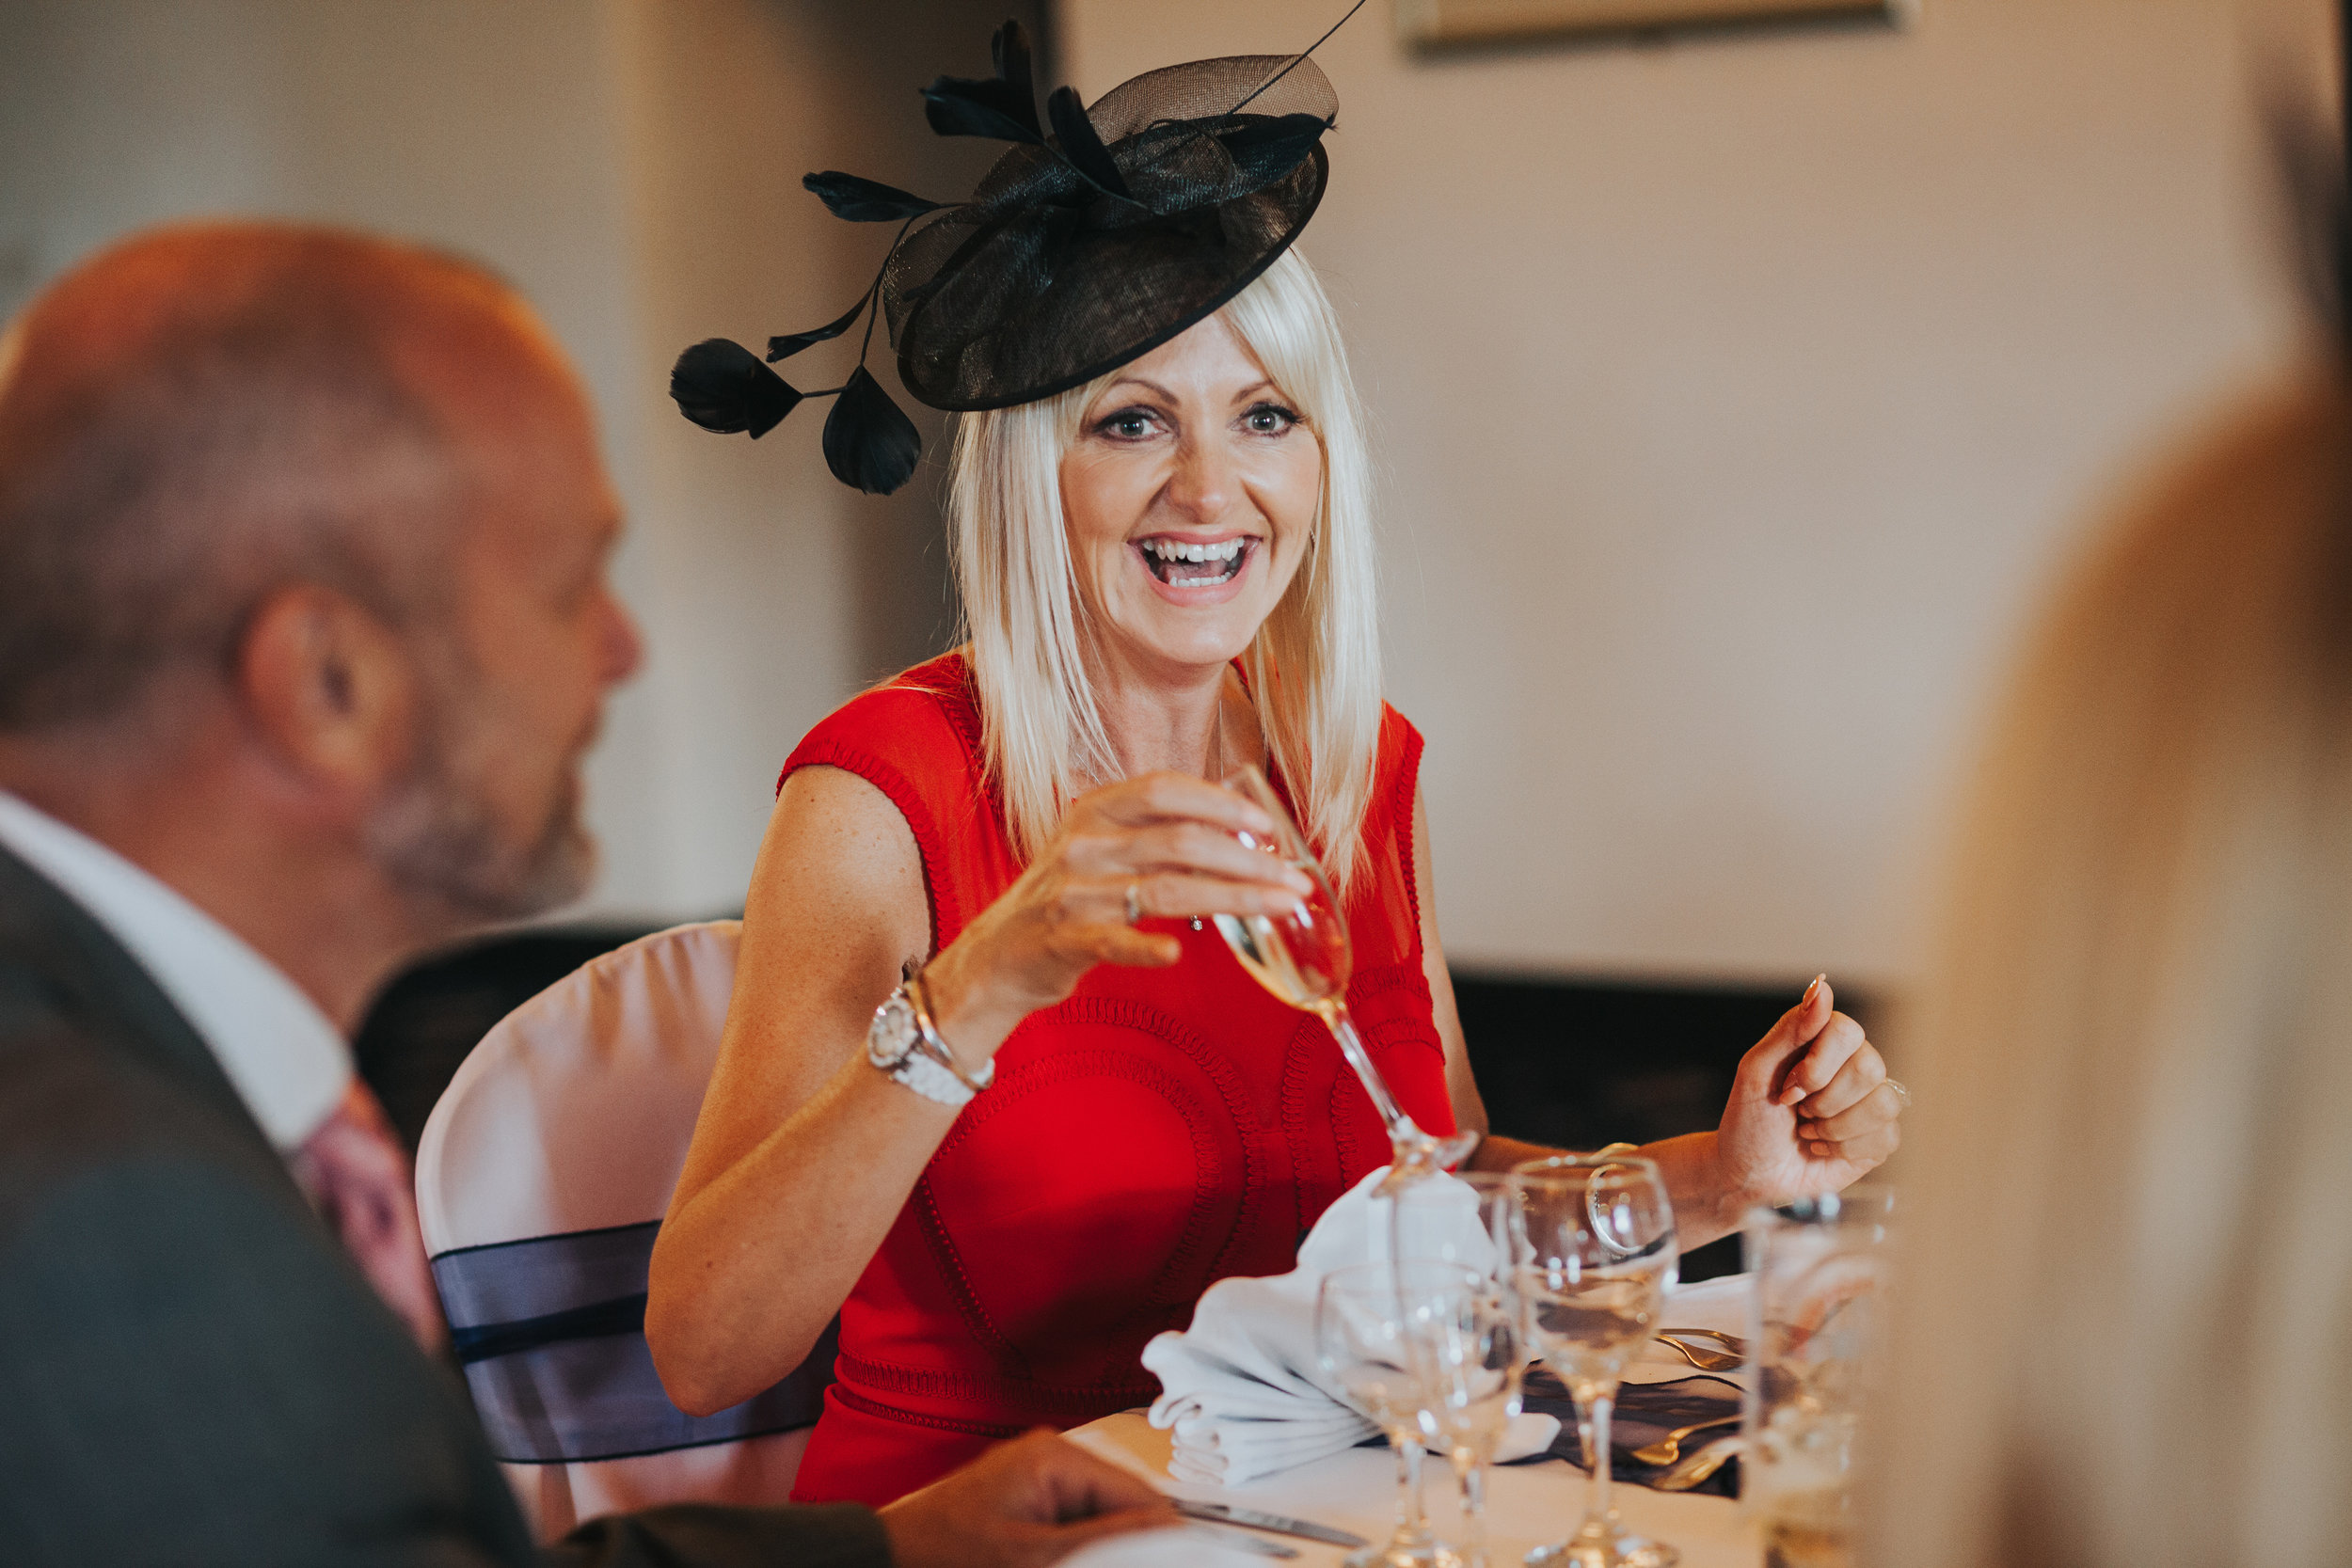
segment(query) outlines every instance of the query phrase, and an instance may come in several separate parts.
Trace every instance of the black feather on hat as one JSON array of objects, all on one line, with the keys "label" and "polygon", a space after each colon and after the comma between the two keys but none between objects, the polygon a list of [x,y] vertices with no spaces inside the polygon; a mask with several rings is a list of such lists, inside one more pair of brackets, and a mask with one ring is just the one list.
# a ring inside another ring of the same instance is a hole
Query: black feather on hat
[{"label": "black feather on hat", "polygon": [[714,338],[686,350],[672,372],[671,392],[686,418],[712,432],[765,435],[806,397],[835,397],[822,437],[828,467],[844,484],[884,495],[905,483],[921,454],[920,434],[863,364],[876,319],[886,317],[903,384],[923,404],[945,410],[984,410],[1035,401],[1083,384],[1172,339],[1236,296],[1291,245],[1321,201],[1329,167],[1320,138],[1336,122],[1336,93],[1308,55],[1238,56],[1177,65],[1134,78],[1085,108],[1069,87],[1055,90],[1040,119],[1025,33],[1009,21],[993,36],[992,78],[940,77],[923,90],[928,122],[938,135],[984,136],[1012,144],[964,203],[942,204],[859,176],[825,170],[803,180],[837,218],[902,225],[873,285],[850,311],[821,328],[770,339],[770,364],[842,335],[869,311],[858,366],[842,387],[803,394],[739,344]]}]

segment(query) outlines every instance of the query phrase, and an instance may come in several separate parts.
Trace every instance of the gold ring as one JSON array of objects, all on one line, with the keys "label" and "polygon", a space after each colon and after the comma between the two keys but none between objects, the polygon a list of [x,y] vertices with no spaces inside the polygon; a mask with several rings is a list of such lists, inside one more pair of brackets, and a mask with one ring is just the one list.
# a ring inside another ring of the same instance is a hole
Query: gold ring
[{"label": "gold ring", "polygon": [[1138,881],[1131,880],[1124,889],[1124,901],[1127,923],[1131,926],[1136,925],[1143,918]]},{"label": "gold ring", "polygon": [[1894,1090],[1902,1109],[1907,1110],[1913,1105],[1913,1097],[1911,1091],[1898,1080],[1888,1077],[1883,1081],[1884,1085]]}]

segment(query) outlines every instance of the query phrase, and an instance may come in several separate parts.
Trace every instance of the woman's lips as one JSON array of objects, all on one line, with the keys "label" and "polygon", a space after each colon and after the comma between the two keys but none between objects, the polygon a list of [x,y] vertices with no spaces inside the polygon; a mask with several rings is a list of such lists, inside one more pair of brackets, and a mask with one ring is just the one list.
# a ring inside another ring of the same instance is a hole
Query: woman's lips
[{"label": "woman's lips", "polygon": [[1136,542],[1135,548],[1161,595],[1177,604],[1216,603],[1227,598],[1245,574],[1260,542],[1248,535],[1216,541],[1188,541],[1162,535]]}]

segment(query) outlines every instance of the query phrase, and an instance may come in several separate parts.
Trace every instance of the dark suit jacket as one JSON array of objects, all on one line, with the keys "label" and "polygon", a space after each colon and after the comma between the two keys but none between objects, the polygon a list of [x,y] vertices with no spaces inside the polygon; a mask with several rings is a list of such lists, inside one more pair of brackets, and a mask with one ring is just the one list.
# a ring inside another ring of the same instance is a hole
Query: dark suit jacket
[{"label": "dark suit jacket", "polygon": [[753,1565],[884,1568],[890,1558],[877,1519],[864,1508],[670,1508],[594,1522],[549,1549],[537,1550],[455,1378],[422,1354],[315,1216],[199,1037],[134,959],[87,914],[21,861],[0,849],[0,1562],[76,1568],[306,1565]]}]

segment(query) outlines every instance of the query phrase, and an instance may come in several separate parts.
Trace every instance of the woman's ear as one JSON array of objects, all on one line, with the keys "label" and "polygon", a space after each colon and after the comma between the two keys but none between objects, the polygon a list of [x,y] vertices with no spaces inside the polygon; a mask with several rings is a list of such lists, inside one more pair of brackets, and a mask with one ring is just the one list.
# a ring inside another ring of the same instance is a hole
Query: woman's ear
[{"label": "woman's ear", "polygon": [[382,618],[348,595],[317,584],[302,583],[280,588],[265,598],[249,618],[234,650],[232,677],[236,697],[262,745],[326,815],[358,814],[407,768],[414,752],[419,719],[420,673],[411,649]]}]

